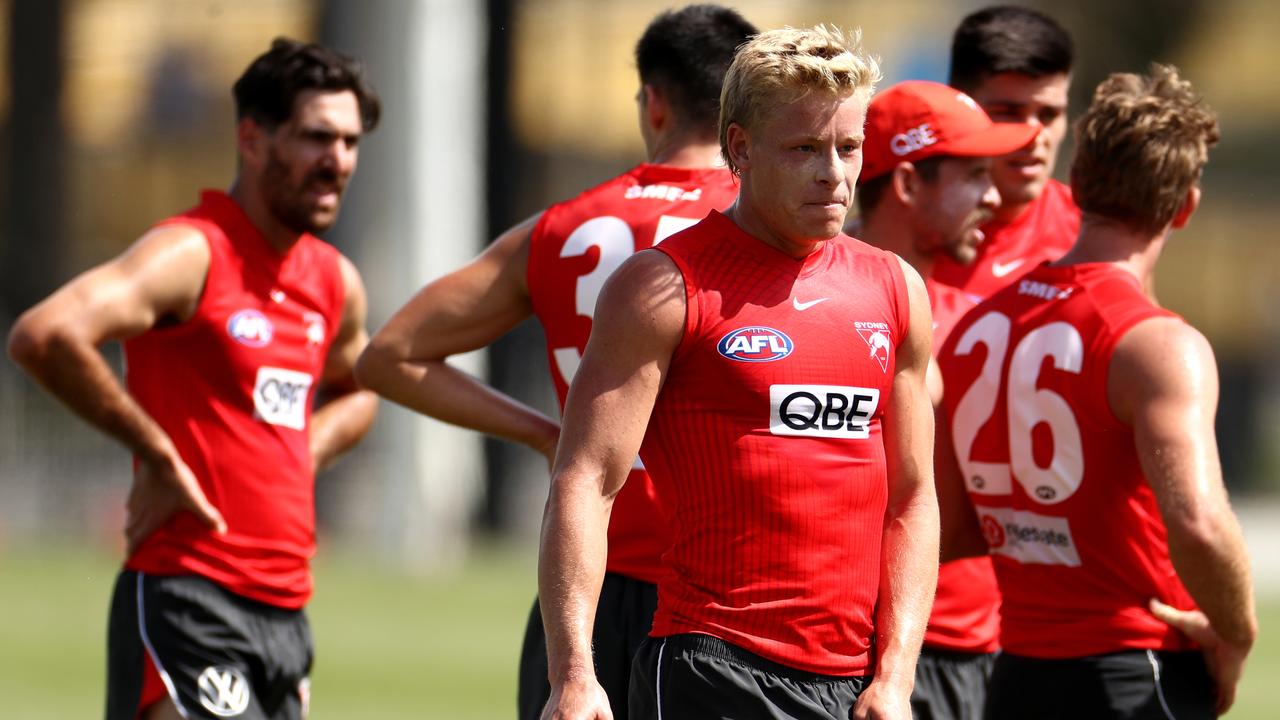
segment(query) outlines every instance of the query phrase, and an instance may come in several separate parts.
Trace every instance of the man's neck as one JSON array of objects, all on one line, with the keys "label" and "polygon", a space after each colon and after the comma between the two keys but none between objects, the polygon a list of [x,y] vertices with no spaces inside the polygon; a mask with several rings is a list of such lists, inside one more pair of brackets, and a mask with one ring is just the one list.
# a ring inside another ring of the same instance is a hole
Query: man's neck
[{"label": "man's neck", "polygon": [[1154,273],[1155,267],[1169,233],[1169,227],[1157,233],[1147,233],[1136,231],[1117,221],[1084,213],[1081,222],[1080,233],[1076,243],[1070,251],[1053,265],[1069,265],[1085,263],[1108,263],[1124,269],[1138,279],[1145,290],[1153,298]]},{"label": "man's neck", "polygon": [[880,206],[862,216],[858,239],[881,249],[895,253],[909,264],[924,278],[929,278],[934,264],[934,257],[919,252],[910,231],[909,219],[899,213],[895,213],[882,202]]},{"label": "man's neck", "polygon": [[692,140],[686,137],[658,138],[649,153],[649,162],[673,167],[691,169],[701,169],[725,166],[718,141],[714,139],[700,139]]},{"label": "man's neck", "polygon": [[301,237],[300,233],[284,227],[271,212],[261,193],[256,191],[240,179],[237,179],[227,193],[237,204],[273,250],[282,254],[286,252],[296,244]]},{"label": "man's neck", "polygon": [[755,210],[749,202],[743,203],[744,193],[740,193],[738,198],[729,208],[724,211],[724,215],[738,226],[743,232],[764,243],[797,260],[802,260],[821,247],[823,240],[819,239],[809,240],[792,240],[774,231],[769,225]]},{"label": "man's neck", "polygon": [[1003,225],[1009,224],[1016,220],[1024,213],[1028,211],[1034,201],[1029,201],[1017,204],[1006,204],[1002,203],[997,209],[994,214],[991,221]]}]

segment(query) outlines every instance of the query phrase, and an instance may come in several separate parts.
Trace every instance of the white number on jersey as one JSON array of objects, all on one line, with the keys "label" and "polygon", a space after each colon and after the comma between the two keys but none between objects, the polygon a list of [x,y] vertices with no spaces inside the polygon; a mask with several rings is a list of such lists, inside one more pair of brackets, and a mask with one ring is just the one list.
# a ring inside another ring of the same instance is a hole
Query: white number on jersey
[{"label": "white number on jersey", "polygon": [[[1084,463],[1080,429],[1069,404],[1060,394],[1037,385],[1044,359],[1051,358],[1056,369],[1080,374],[1085,350],[1079,332],[1067,322],[1053,322],[1029,332],[1013,350],[1005,390],[1009,457],[1009,463],[981,462],[972,459],[972,448],[978,432],[991,418],[1001,385],[1001,373],[1008,346],[1011,324],[1008,316],[991,311],[968,328],[956,346],[957,355],[970,355],[979,343],[987,349],[981,373],[958,402],[952,424],[953,447],[969,491],[978,495],[1009,495],[1012,491],[1011,478],[1019,483],[1030,498],[1042,504],[1057,504],[1076,493],[1083,479]],[[1037,465],[1032,450],[1032,429],[1043,423],[1051,433],[1053,453],[1047,466]]]},{"label": "white number on jersey", "polygon": [[[592,318],[599,294],[606,280],[636,249],[634,233],[626,222],[616,216],[603,216],[586,221],[571,233],[562,249],[560,258],[583,256],[592,247],[599,248],[599,261],[592,271],[578,278],[575,291],[575,310],[578,315]],[[556,369],[566,385],[570,384],[581,361],[581,355],[576,347],[553,348]],[[671,235],[697,223],[698,219],[664,215],[658,218],[653,241],[655,246]]]}]

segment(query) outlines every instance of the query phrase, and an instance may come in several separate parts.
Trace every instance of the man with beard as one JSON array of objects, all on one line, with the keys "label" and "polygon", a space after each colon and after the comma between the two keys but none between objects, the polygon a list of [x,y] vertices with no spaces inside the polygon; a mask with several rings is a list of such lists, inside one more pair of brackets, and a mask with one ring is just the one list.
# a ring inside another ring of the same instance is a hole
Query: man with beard
[{"label": "man with beard", "polygon": [[1061,257],[1073,246],[1080,224],[1080,211],[1072,201],[1070,188],[1051,178],[1060,146],[1066,132],[1068,92],[1074,52],[1071,38],[1057,22],[1036,10],[1015,6],[997,6],[982,9],[966,17],[954,32],[949,84],[973,98],[995,121],[1024,123],[1038,130],[1033,140],[1018,150],[995,159],[991,172],[1002,201],[993,219],[982,227],[986,237],[974,260],[966,264],[942,256],[936,264],[933,279],[985,299],[1041,263]]},{"label": "man with beard", "polygon": [[[938,82],[906,81],[875,95],[868,108],[863,167],[856,196],[860,210],[860,239],[901,256],[926,280],[933,317],[934,346],[939,346],[954,323],[977,302],[977,298],[931,279],[936,260],[945,258],[964,266],[972,263],[984,237],[980,228],[997,211],[1001,200],[991,178],[992,158],[1021,148],[1037,135],[1037,129],[1025,123],[995,123],[965,94]],[[959,559],[940,566],[937,592],[926,632],[912,696],[913,713],[917,720],[977,719],[981,716],[991,664],[999,643],[998,590],[989,557]],[[935,407],[942,401],[943,387],[936,363],[929,363],[928,387]]]},{"label": "man with beard", "polygon": [[[318,45],[278,38],[236,81],[238,174],[227,193],[205,190],[197,207],[162,221],[118,257],[76,278],[19,318],[8,342],[11,356],[64,404],[134,453],[134,476],[127,503],[127,556],[112,598],[108,644],[107,720],[191,717],[300,718],[306,715],[312,646],[303,607],[313,589],[308,562],[315,551],[313,473],[356,443],[372,424],[377,398],[353,383],[353,364],[366,343],[364,290],[355,266],[313,235],[333,225],[345,187],[356,167],[358,139],[378,123],[380,103],[356,61]],[[96,346],[111,340],[124,341],[126,386],[117,379]]]}]

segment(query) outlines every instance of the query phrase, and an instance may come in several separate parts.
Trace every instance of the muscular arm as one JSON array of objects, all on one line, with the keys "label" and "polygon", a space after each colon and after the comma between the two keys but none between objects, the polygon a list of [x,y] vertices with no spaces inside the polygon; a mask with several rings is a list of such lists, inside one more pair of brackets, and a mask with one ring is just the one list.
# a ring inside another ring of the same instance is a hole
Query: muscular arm
[{"label": "muscular arm", "polygon": [[341,323],[328,355],[318,391],[322,403],[312,412],[309,442],[314,470],[319,471],[356,444],[371,428],[376,412],[376,396],[371,391],[358,389],[353,374],[357,358],[369,341],[365,325],[367,304],[365,290],[358,272],[352,263],[344,257],[339,257],[339,264],[344,286],[344,305]]},{"label": "muscular arm", "polygon": [[672,354],[682,337],[685,308],[683,280],[671,260],[657,251],[643,251],[625,262],[604,287],[598,303],[593,329],[582,363],[570,389],[542,530],[539,565],[539,595],[546,629],[552,696],[547,711],[560,710],[558,717],[579,718],[607,717],[608,701],[596,683],[591,652],[593,617],[604,572],[607,547],[606,530],[613,499],[621,488],[640,445]]},{"label": "muscular arm", "polygon": [[[1137,452],[1167,528],[1170,555],[1179,576],[1218,637],[1237,652],[1240,665],[1256,637],[1257,623],[1248,560],[1242,534],[1223,485],[1214,431],[1218,392],[1216,363],[1209,344],[1199,332],[1176,319],[1158,318],[1139,323],[1122,338],[1109,366],[1108,389],[1110,402],[1117,418],[1133,427]],[[1234,679],[1219,674],[1219,701],[1234,696]]]},{"label": "muscular arm", "polygon": [[898,347],[891,397],[883,422],[889,494],[882,542],[881,587],[875,620],[877,660],[875,678],[855,707],[854,718],[910,718],[908,701],[914,681],[915,667],[936,586],[938,562],[938,510],[933,481],[933,410],[925,378],[931,354],[932,319],[923,282],[911,267],[903,263],[910,302],[910,320],[907,335]]},{"label": "muscular arm", "polygon": [[[97,347],[106,341],[126,339],[143,333],[161,321],[183,322],[196,312],[211,258],[207,244],[200,232],[185,226],[170,226],[147,233],[119,257],[82,274],[21,316],[10,333],[8,350],[12,358],[47,390],[93,426],[122,443],[142,462],[130,499],[129,541],[132,547],[176,509],[188,509],[219,531],[226,527],[216,509],[210,505],[164,430],[126,391]],[[159,506],[152,502],[155,491],[167,496]]]},{"label": "muscular arm", "polygon": [[425,286],[376,333],[356,365],[356,377],[360,384],[397,403],[440,420],[527,445],[549,457],[553,454],[559,430],[557,422],[446,363],[447,357],[488,346],[532,313],[525,276],[530,234],[537,221],[536,216],[507,231],[470,264]]},{"label": "muscular arm", "polygon": [[19,365],[73,411],[141,457],[162,455],[172,444],[152,418],[129,396],[97,348],[106,341],[126,339],[142,333],[163,319],[184,320],[194,313],[209,265],[209,250],[202,236],[194,229],[177,226],[155,230],[144,236],[120,256],[77,277],[20,317],[9,336],[9,353]]},{"label": "muscular arm", "polygon": [[951,437],[950,423],[943,407],[937,407],[935,414],[936,427],[934,453],[935,485],[939,510],[940,538],[940,558],[943,563],[962,558],[988,555],[989,549],[980,527],[955,454]]}]

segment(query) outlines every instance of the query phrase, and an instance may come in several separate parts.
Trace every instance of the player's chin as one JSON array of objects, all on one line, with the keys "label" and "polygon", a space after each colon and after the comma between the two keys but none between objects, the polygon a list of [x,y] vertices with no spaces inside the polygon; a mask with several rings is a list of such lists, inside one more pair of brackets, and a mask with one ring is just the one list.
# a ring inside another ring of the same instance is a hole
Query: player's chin
[{"label": "player's chin", "polygon": [[961,242],[952,245],[947,248],[946,255],[957,263],[963,266],[968,266],[975,262],[977,255],[977,245],[965,242]]},{"label": "player's chin", "polygon": [[326,231],[334,225],[337,219],[338,213],[338,209],[336,206],[331,208],[314,209],[308,214],[306,223],[308,232],[314,233],[318,233]]},{"label": "player's chin", "polygon": [[807,237],[830,239],[842,231],[847,217],[847,207],[841,204],[810,204],[801,209],[800,218]]}]

